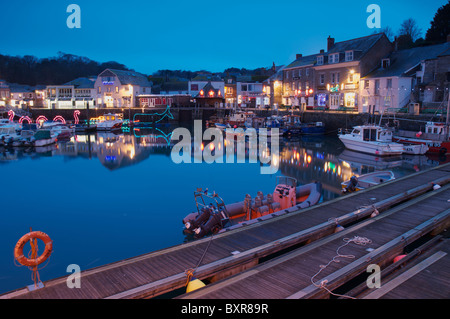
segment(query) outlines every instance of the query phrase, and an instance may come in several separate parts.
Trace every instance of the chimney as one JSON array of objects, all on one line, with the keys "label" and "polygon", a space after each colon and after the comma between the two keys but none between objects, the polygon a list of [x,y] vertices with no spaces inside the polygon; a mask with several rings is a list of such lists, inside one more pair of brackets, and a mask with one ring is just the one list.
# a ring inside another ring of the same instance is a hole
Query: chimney
[{"label": "chimney", "polygon": [[321,55],[323,53],[325,53],[325,51],[326,50],[322,49],[320,51]]},{"label": "chimney", "polygon": [[330,35],[327,40],[327,51],[328,51],[333,47],[335,43],[335,39],[333,37],[332,39]]},{"label": "chimney", "polygon": [[296,60],[300,59],[301,57],[302,59],[302,54],[296,54]]}]

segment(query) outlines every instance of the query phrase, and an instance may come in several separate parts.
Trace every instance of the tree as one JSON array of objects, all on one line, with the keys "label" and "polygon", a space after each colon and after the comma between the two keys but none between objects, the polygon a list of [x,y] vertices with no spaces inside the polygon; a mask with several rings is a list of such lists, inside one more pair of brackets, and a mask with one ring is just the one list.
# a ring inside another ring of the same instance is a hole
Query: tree
[{"label": "tree", "polygon": [[450,33],[450,0],[447,4],[439,8],[436,13],[433,20],[431,22],[431,26],[426,33],[426,40],[433,43],[443,43],[447,41],[447,37]]},{"label": "tree", "polygon": [[421,35],[422,31],[418,26],[417,23],[414,19],[410,18],[406,20],[401,24],[399,32],[399,36],[409,36],[414,43]]}]

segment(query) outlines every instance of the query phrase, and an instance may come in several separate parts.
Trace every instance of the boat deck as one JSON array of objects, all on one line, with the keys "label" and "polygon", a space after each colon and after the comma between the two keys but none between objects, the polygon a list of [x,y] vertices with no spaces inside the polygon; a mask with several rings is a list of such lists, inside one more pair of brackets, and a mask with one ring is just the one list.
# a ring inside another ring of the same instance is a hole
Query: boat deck
[{"label": "boat deck", "polygon": [[[33,299],[78,298],[88,299],[107,298],[151,298],[183,287],[186,283],[186,270],[195,269],[196,278],[214,281],[255,266],[260,260],[300,246],[309,243],[306,247],[313,247],[317,240],[333,234],[337,224],[345,226],[368,217],[377,209],[381,213],[400,203],[431,191],[434,184],[447,185],[450,181],[450,164],[442,166],[408,176],[307,209],[299,210],[295,207],[278,213],[278,218],[269,217],[258,223],[211,237],[153,252],[81,272],[81,288],[69,289],[66,283],[68,276],[46,281],[44,288],[30,292],[25,288],[1,295],[0,298],[29,298]],[[377,249],[392,240],[390,233],[397,235],[408,231],[408,227],[415,227],[415,222],[422,223],[422,217],[431,219],[433,214],[439,214],[434,203],[425,202],[416,204],[415,209],[419,214],[405,218],[411,224],[397,227],[392,222],[382,221],[381,226],[372,225],[359,235],[371,238]],[[311,277],[312,265],[317,266],[322,263],[321,257],[329,257],[336,248],[337,243],[342,243],[342,238],[336,238],[336,242],[324,246],[324,251],[319,255],[312,254],[308,257],[310,270],[306,275],[301,273],[294,266],[294,275],[300,278],[307,279]],[[261,292],[256,291],[254,295],[248,295],[244,298],[260,296]],[[363,252],[358,246],[354,253],[359,256]],[[269,278],[275,276],[268,269],[265,275]],[[289,296],[281,292],[271,297]],[[273,291],[294,291],[278,288]],[[256,282],[250,285],[258,286]]]}]

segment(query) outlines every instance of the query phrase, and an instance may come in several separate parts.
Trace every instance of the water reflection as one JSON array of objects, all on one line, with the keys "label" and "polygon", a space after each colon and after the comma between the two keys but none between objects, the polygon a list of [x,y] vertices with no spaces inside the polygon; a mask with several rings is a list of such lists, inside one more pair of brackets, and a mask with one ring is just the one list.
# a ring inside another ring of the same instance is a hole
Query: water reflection
[{"label": "water reflection", "polygon": [[[3,201],[1,230],[4,238],[4,244],[0,246],[0,273],[5,274],[0,279],[0,293],[30,284],[27,271],[17,269],[11,259],[11,251],[19,238],[32,226],[49,234],[57,247],[49,265],[41,275],[44,280],[66,275],[67,264],[77,263],[83,270],[182,243],[185,237],[181,235],[182,219],[196,208],[191,193],[198,187],[207,188],[218,193],[228,203],[242,201],[247,193],[255,196],[259,190],[265,194],[273,192],[276,180],[274,176],[260,174],[261,162],[249,163],[249,157],[255,152],[245,147],[246,163],[227,164],[228,160],[224,159],[224,164],[176,164],[172,161],[171,152],[175,141],[170,140],[173,128],[165,127],[157,129],[139,129],[119,134],[103,133],[73,136],[70,140],[43,148],[0,148],[0,165],[3,169],[2,176],[9,184],[2,190],[5,199],[26,195],[25,201],[9,200]],[[324,136],[320,137],[280,140],[278,175],[293,177],[302,185],[317,181],[322,182],[324,202],[342,195],[340,183],[355,175],[382,169],[390,169],[399,177],[449,161],[447,157],[407,156],[396,158],[380,158],[347,151],[336,136]],[[191,154],[193,159],[199,148],[193,144]],[[269,143],[262,146],[262,152],[270,151]],[[204,150],[210,141],[204,141]],[[225,148],[225,142],[217,150]],[[122,236],[110,236],[111,232]]]}]

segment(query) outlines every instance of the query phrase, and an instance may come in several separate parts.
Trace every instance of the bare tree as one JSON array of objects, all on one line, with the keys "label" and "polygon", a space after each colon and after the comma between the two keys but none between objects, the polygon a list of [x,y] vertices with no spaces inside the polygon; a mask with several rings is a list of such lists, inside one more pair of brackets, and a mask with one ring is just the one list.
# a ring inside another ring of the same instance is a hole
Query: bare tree
[{"label": "bare tree", "polygon": [[399,34],[401,36],[410,36],[413,42],[415,42],[421,36],[422,32],[422,30],[418,27],[417,23],[414,19],[410,18],[409,18],[402,23],[400,27]]}]

